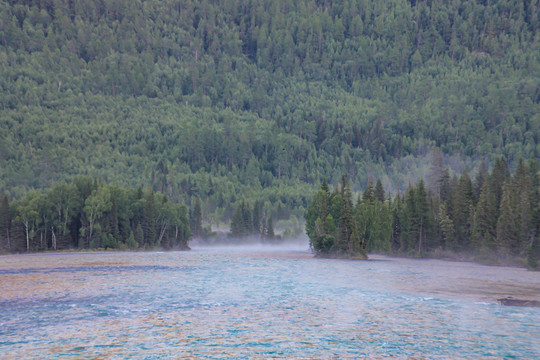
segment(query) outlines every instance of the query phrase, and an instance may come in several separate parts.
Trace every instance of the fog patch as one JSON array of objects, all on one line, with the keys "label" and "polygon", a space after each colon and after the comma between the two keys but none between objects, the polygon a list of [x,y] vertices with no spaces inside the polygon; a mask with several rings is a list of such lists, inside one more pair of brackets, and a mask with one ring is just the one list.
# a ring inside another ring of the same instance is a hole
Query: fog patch
[{"label": "fog patch", "polygon": [[299,236],[295,238],[282,239],[278,238],[274,239],[266,239],[259,236],[248,236],[239,238],[230,236],[224,233],[222,233],[210,238],[197,238],[190,241],[189,246],[193,251],[215,250],[231,252],[311,252],[309,244],[309,238],[305,235]]}]

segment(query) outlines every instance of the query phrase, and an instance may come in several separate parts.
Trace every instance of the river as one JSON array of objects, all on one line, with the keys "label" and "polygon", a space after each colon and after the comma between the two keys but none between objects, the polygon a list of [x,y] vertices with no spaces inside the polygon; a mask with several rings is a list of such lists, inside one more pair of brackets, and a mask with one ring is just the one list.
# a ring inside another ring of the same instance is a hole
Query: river
[{"label": "river", "polygon": [[89,359],[100,358],[164,359],[169,358],[318,358],[323,359],[372,358],[461,359],[540,358],[540,308],[508,307],[497,304],[496,298],[507,296],[540,300],[540,273],[517,268],[484,266],[470,263],[407,259],[373,256],[367,261],[314,259],[305,246],[279,247],[245,246],[224,248],[196,248],[188,252],[113,252],[33,254],[0,256],[0,359],[63,358]]}]

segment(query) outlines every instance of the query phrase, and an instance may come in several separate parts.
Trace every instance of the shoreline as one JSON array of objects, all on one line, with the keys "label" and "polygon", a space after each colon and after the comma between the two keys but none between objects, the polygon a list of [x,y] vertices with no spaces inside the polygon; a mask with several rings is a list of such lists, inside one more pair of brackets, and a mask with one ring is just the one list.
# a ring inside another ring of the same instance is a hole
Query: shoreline
[{"label": "shoreline", "polygon": [[[405,254],[396,253],[388,254],[380,253],[356,254],[349,256],[345,256],[337,254],[317,255],[310,251],[308,244],[305,250],[311,252],[314,258],[323,259],[350,260],[373,260],[371,256],[401,259],[422,260],[441,260],[449,262],[462,263],[464,262],[487,266],[521,268],[533,272],[540,271],[540,268],[535,270],[527,268],[524,258],[516,257],[492,257],[488,258],[473,254],[457,253],[443,250],[427,253],[421,256],[408,256]],[[246,248],[246,250],[260,246],[267,249],[274,249],[284,251],[290,251],[292,245],[298,246],[299,242],[287,242],[285,241],[277,244],[256,242],[252,243],[248,242],[236,243],[202,243],[196,242],[186,248],[169,248],[167,249],[158,247],[152,248],[122,249],[118,248],[74,249],[50,250],[27,251],[13,252],[0,252],[0,256],[19,255],[51,254],[90,253],[107,253],[130,252],[138,253],[162,251],[164,252],[183,251],[181,252],[190,251],[199,248],[209,249]]]},{"label": "shoreline", "polygon": [[[413,296],[461,299],[476,302],[487,302],[514,306],[518,303],[535,304],[540,301],[540,273],[513,266],[484,264],[460,258],[459,261],[439,258],[418,258],[378,254],[370,254],[368,261],[348,262],[320,262],[321,271],[330,267],[347,267],[352,265],[352,269],[375,268],[379,271],[393,273],[391,284],[373,284],[376,288],[382,291],[388,286],[398,289],[405,294],[416,294]],[[90,251],[86,250],[57,251],[11,254],[16,256],[6,257],[0,264],[0,270],[23,267],[35,262],[24,256],[20,257],[16,255],[32,255],[38,263],[44,261],[53,267],[92,265],[99,263],[116,265],[120,258],[123,264],[130,264],[133,258],[146,258],[145,263],[160,264],[163,258],[169,261],[178,258],[173,254],[181,250],[148,249],[142,250],[96,250]],[[304,249],[279,246],[265,248],[261,246],[195,247],[191,250],[198,254],[210,251],[214,254],[237,257],[248,256],[278,258],[310,261],[313,266],[318,266],[317,262],[321,260],[355,260],[313,256],[308,247]],[[165,257],[153,257],[151,253],[163,253]],[[181,252],[187,255],[180,258],[189,259],[189,253]],[[509,298],[516,301],[503,301]]]}]

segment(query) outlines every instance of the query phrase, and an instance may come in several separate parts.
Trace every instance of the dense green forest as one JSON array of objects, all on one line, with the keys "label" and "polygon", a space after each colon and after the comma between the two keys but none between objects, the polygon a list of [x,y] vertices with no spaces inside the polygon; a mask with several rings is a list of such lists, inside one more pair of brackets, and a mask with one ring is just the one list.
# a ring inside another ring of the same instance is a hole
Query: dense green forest
[{"label": "dense green forest", "polygon": [[405,193],[393,196],[385,191],[379,179],[375,185],[370,181],[363,194],[359,196],[354,206],[351,192],[344,176],[341,187],[336,186],[332,193],[324,180],[321,188],[314,196],[306,211],[306,229],[312,249],[319,256],[366,257],[368,251],[416,256],[465,253],[474,255],[477,260],[497,262],[523,258],[531,269],[538,268],[540,255],[540,179],[538,163],[532,159],[528,165],[521,158],[512,177],[503,158],[497,160],[491,173],[484,164],[473,182],[466,170],[459,176],[450,176],[448,168],[436,163],[430,169],[437,181],[427,185],[422,178],[415,184],[410,184]]},{"label": "dense green forest", "polygon": [[190,228],[197,232],[201,227],[200,207],[194,206],[188,217],[188,211],[185,206],[172,203],[168,197],[151,189],[133,188],[125,188],[116,184],[107,184],[85,177],[78,177],[71,183],[57,183],[45,192],[29,191],[22,199],[12,202],[4,195],[0,195],[0,251],[23,251],[108,248],[113,249],[144,249],[161,248],[188,249],[188,242],[192,235]]},{"label": "dense green forest", "polygon": [[175,204],[185,204],[192,209],[199,200],[204,224],[215,226],[229,223],[241,202],[259,203],[275,221],[302,217],[312,195],[323,179],[335,185],[345,173],[351,192],[363,191],[370,177],[380,178],[386,190],[405,191],[409,183],[428,176],[434,154],[440,151],[452,174],[465,170],[476,175],[483,160],[492,165],[501,154],[515,170],[519,158],[540,158],[540,117],[539,6],[537,0],[464,1],[350,0],[331,2],[324,0],[286,1],[94,0],[0,0],[0,191],[13,203],[38,190],[46,193],[59,183],[71,184],[81,175],[130,189],[148,185]]}]

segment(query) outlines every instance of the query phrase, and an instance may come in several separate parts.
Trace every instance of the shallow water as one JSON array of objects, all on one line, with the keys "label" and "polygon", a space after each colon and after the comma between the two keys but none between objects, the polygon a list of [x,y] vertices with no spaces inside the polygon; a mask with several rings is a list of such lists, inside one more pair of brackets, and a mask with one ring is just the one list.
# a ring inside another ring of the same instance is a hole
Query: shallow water
[{"label": "shallow water", "polygon": [[507,358],[540,359],[540,308],[501,307],[494,301],[499,297],[511,295],[518,298],[540,299],[540,274],[521,269],[429,260],[398,259],[375,256],[369,261],[314,259],[305,247],[277,248],[249,247],[238,248],[197,248],[190,252],[86,253],[16,255],[0,256],[0,359],[39,358],[271,358],[409,358],[450,359]]}]

